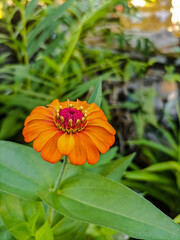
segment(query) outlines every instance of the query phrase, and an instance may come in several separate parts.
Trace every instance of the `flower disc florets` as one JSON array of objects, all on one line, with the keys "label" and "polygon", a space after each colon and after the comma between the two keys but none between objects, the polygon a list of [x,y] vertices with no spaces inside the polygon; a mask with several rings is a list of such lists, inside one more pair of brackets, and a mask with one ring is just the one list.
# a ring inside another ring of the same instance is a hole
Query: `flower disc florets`
[{"label": "flower disc florets", "polygon": [[83,130],[83,129],[85,126],[87,121],[86,120],[86,116],[82,111],[72,107],[62,109],[62,106],[60,106],[60,110],[57,110],[56,112],[55,123],[58,128],[64,132],[71,133],[71,132],[74,133],[74,132]]}]

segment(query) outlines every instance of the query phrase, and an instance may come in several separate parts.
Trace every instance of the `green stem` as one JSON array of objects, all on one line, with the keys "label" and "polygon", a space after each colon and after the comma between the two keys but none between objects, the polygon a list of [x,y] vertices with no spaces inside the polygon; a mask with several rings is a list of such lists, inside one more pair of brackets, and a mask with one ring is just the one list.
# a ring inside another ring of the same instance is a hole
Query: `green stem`
[{"label": "green stem", "polygon": [[54,187],[53,191],[56,192],[59,190],[60,186],[63,176],[64,173],[67,165],[68,163],[68,158],[65,154],[64,156],[64,160],[61,167],[59,174]]}]

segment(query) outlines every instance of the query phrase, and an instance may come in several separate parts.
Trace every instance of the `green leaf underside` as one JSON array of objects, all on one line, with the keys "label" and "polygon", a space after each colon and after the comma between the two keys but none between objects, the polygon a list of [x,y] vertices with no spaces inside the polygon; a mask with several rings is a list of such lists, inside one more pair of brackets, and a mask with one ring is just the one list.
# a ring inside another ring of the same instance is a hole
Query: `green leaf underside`
[{"label": "green leaf underside", "polygon": [[16,143],[1,141],[0,146],[1,155],[0,158],[0,190],[15,194],[27,199],[40,199],[48,204],[64,215],[82,221],[112,228],[119,231],[124,232],[130,236],[141,239],[156,240],[179,240],[180,232],[180,227],[164,214],[141,196],[121,184],[112,181],[104,177],[87,171],[77,166],[69,165],[66,170],[62,184],[60,188],[60,195],[53,193],[51,190],[59,171],[60,163],[53,165],[42,160],[39,154],[29,147],[23,146]]}]

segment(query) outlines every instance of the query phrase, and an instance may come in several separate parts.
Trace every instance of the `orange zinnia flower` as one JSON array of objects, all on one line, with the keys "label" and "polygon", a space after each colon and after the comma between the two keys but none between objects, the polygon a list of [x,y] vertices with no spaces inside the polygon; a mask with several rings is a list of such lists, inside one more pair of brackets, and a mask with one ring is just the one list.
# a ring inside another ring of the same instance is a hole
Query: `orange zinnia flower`
[{"label": "orange zinnia flower", "polygon": [[73,101],[59,102],[58,99],[52,101],[48,108],[41,106],[36,107],[26,119],[24,124],[23,135],[26,142],[30,142],[34,140],[33,147],[36,151],[40,152],[43,159],[54,164],[61,159],[62,155],[67,155],[71,163],[77,165],[82,165],[87,161],[91,164],[95,164],[99,158],[99,152],[103,153],[107,152],[114,142],[115,140],[115,130],[107,121],[107,119],[103,112],[95,103],[89,104],[85,101]]}]

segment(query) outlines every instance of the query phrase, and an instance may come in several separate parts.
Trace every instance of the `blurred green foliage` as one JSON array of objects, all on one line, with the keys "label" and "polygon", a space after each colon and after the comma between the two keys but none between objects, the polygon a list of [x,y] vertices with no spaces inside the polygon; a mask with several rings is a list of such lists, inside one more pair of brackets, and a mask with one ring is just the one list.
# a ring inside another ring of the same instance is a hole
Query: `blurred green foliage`
[{"label": "blurred green foliage", "polygon": [[[108,24],[112,21],[120,21],[117,19],[113,19],[111,13],[116,11],[116,5],[123,5],[123,14],[134,14],[135,10],[128,7],[128,1],[124,0],[108,0],[98,1],[68,0],[62,5],[55,1],[42,1],[34,0],[30,1],[20,0],[21,1],[14,0],[12,6],[3,0],[3,17],[0,21],[0,43],[1,49],[0,64],[0,76],[1,82],[0,91],[1,95],[0,99],[1,107],[1,132],[0,139],[6,139],[13,138],[21,129],[26,115],[37,105],[45,105],[54,99],[57,98],[63,101],[69,98],[72,100],[83,96],[87,98],[98,81],[129,81],[135,70],[140,74],[145,70],[148,64],[130,60],[127,56],[123,55],[117,50],[110,49],[123,33],[116,34],[116,39],[110,43],[108,39],[112,33],[107,34]],[[97,34],[105,38],[106,46],[93,47],[88,41],[90,37],[95,38]],[[110,118],[110,112],[104,94],[103,96],[102,108]],[[13,124],[13,131],[8,131],[6,127]],[[127,41],[121,42],[121,49]]]}]

